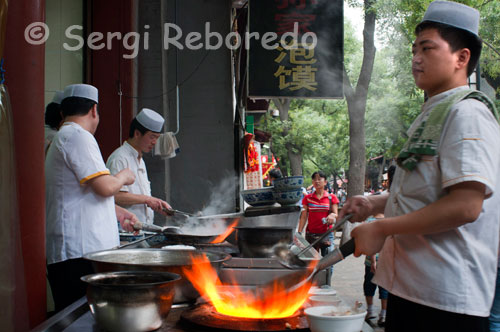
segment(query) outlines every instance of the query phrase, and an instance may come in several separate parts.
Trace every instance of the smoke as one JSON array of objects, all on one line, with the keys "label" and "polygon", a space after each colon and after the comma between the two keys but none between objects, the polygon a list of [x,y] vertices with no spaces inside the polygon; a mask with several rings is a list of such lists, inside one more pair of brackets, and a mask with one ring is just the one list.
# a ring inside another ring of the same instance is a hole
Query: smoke
[{"label": "smoke", "polygon": [[200,217],[192,217],[188,218],[179,225],[181,227],[180,231],[184,234],[195,235],[218,235],[224,232],[228,226],[225,216],[217,216],[230,211],[234,211],[234,197],[237,188],[236,186],[239,180],[234,174],[226,177],[218,184],[214,186],[207,204],[202,210],[195,214]]}]

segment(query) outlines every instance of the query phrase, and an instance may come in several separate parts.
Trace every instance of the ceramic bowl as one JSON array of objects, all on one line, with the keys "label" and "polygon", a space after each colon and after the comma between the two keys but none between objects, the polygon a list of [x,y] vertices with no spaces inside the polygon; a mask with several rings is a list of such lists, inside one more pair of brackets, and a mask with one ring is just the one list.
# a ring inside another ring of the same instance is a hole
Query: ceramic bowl
[{"label": "ceramic bowl", "polygon": [[310,296],[308,300],[311,306],[338,306],[341,302],[341,301],[337,296],[325,295],[316,295],[314,296]]},{"label": "ceramic bowl", "polygon": [[296,189],[303,187],[304,180],[304,176],[292,176],[288,177],[284,177],[273,180],[273,185],[276,191],[286,191]]},{"label": "ceramic bowl", "polygon": [[253,189],[241,191],[241,195],[247,204],[254,206],[263,206],[275,204],[275,200],[273,194],[273,186],[256,189]]},{"label": "ceramic bowl", "polygon": [[281,205],[293,205],[300,201],[302,197],[302,190],[303,189],[300,188],[284,191],[275,190],[273,193],[274,199]]},{"label": "ceramic bowl", "polygon": [[312,286],[309,291],[308,294],[311,296],[333,296],[337,294],[337,291],[330,287],[321,286],[323,287]]},{"label": "ceramic bowl", "polygon": [[333,316],[333,310],[331,306],[319,306],[315,307],[311,307],[304,310],[309,324],[310,330],[313,332],[360,332],[363,328],[363,324],[366,313],[366,311],[360,313],[338,316]]}]

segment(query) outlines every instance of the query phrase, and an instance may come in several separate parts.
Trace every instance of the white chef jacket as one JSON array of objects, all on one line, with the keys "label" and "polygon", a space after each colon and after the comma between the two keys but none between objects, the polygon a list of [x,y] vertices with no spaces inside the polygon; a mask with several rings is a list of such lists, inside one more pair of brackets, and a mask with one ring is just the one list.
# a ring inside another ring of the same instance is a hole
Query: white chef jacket
[{"label": "white chef jacket", "polygon": [[[475,99],[468,99],[458,103],[453,107],[443,128],[437,155],[424,157],[411,172],[398,167],[395,174],[385,212],[386,217],[403,215],[422,208],[444,196],[448,187],[462,182],[473,181],[483,183],[486,187],[486,194],[494,194],[485,200],[482,211],[476,221],[448,231],[427,235],[396,235],[388,237],[381,252],[374,282],[395,295],[413,302],[450,312],[484,317],[489,315],[490,309],[495,291],[500,224],[500,128],[495,118],[485,105]],[[468,87],[460,87],[432,97],[423,106],[422,114],[416,119],[408,132],[409,138],[421,122],[423,117],[440,101],[452,94]]]},{"label": "white chef jacket", "polygon": [[50,143],[52,142],[53,138],[57,132],[57,130],[52,129],[50,126],[46,125],[44,127],[44,139],[45,137],[44,144],[44,151],[47,151],[47,149]]},{"label": "white chef jacket", "polygon": [[[146,167],[143,158],[138,159],[139,155],[138,151],[126,141],[125,141],[122,146],[116,149],[108,158],[106,165],[113,175],[128,167],[135,175],[135,182],[131,185],[126,185],[121,188],[120,191],[141,195],[151,196],[151,188],[147,173]],[[141,222],[152,224],[154,220],[153,210],[145,204],[136,204],[134,205],[126,206],[125,208],[136,215]]]},{"label": "white chef jacket", "polygon": [[103,197],[94,192],[91,187],[86,184],[87,181],[98,176],[111,173],[105,166],[99,147],[93,135],[76,123],[66,122],[55,136],[49,148],[45,162],[46,192],[46,237],[47,263],[49,264],[81,257],[90,252],[109,249],[119,245],[119,236],[114,201],[114,197]]}]

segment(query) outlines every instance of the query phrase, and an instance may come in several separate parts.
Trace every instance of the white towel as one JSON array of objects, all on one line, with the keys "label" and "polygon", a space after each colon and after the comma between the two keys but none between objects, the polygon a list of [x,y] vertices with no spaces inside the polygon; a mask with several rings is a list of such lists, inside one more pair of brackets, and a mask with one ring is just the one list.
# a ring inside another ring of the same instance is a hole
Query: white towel
[{"label": "white towel", "polygon": [[168,133],[161,134],[154,148],[154,155],[159,156],[163,159],[174,158],[180,151],[179,146],[175,136],[172,132],[166,132]]}]

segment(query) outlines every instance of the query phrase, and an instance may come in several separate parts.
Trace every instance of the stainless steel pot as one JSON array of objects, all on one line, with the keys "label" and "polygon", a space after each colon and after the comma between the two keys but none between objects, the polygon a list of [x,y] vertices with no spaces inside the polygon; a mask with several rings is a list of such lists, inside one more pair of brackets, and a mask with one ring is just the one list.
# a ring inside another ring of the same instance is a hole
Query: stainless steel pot
[{"label": "stainless steel pot", "polygon": [[274,248],[277,246],[289,245],[293,240],[293,227],[282,227],[272,226],[250,227],[238,226],[234,227],[237,231],[237,243],[242,257],[255,258],[270,257],[274,255]]},{"label": "stainless steel pot", "polygon": [[182,278],[175,286],[175,292],[174,303],[188,302],[196,300],[199,296],[199,294],[185,276],[181,268],[191,266],[191,255],[198,258],[204,253],[210,262],[210,264],[218,273],[223,262],[229,260],[231,256],[223,253],[207,251],[148,249],[121,249],[119,250],[108,250],[91,253],[84,256],[84,259],[91,261],[94,269],[97,272],[132,271],[154,271],[171,272],[179,274]]},{"label": "stainless steel pot", "polygon": [[165,321],[171,308],[174,296],[174,284],[182,278],[177,274],[165,272],[140,271],[136,272],[127,271],[123,272],[99,273],[85,276],[80,279],[88,284],[87,293],[87,299],[92,313],[98,325],[104,330],[121,332],[152,331],[161,327]]}]

